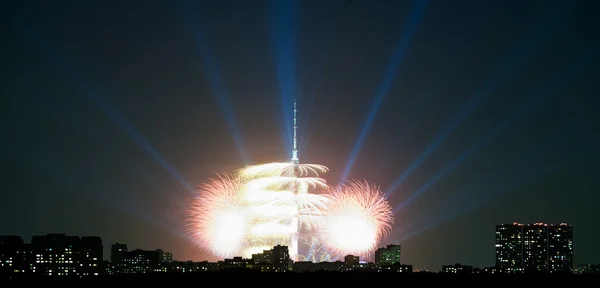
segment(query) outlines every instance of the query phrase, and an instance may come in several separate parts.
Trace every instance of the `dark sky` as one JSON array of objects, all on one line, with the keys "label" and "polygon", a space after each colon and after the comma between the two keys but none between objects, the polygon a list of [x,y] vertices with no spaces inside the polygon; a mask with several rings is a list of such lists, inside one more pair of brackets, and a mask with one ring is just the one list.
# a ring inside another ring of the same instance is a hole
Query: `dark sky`
[{"label": "dark sky", "polygon": [[347,170],[347,179],[367,179],[389,192],[390,203],[397,208],[395,228],[382,244],[398,241],[403,245],[403,262],[422,268],[457,263],[485,266],[494,264],[494,226],[499,223],[568,222],[575,227],[575,263],[600,263],[599,180],[598,91],[599,1],[342,1],[239,1],[18,1],[3,5],[0,68],[2,73],[1,112],[2,121],[0,234],[18,234],[28,241],[32,235],[52,232],[101,236],[107,246],[118,241],[134,248],[171,250],[177,260],[200,260],[208,257],[184,236],[185,205],[193,198],[190,190],[217,173],[230,172],[249,163],[289,161],[289,105],[295,96],[299,105],[301,162],[327,165],[331,171],[324,176],[330,184],[337,184]]}]

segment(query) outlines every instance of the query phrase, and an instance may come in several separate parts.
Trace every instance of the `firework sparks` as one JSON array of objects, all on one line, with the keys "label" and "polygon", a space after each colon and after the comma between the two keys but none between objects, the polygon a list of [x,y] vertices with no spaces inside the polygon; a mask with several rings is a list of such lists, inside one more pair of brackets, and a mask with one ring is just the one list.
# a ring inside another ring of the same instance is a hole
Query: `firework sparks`
[{"label": "firework sparks", "polygon": [[189,220],[188,225],[189,231],[193,239],[203,248],[218,256],[225,257],[231,257],[246,245],[246,232],[248,229],[250,218],[243,204],[244,202],[239,192],[244,185],[234,177],[230,175],[224,175],[212,180],[208,183],[202,186],[197,197],[194,200],[188,212]]},{"label": "firework sparks", "polygon": [[[261,252],[278,244],[287,245],[298,230],[311,231],[317,236],[311,239],[309,256],[300,258],[314,259],[320,254],[336,258],[349,254],[366,257],[375,249],[379,242],[391,229],[393,222],[393,211],[379,188],[366,182],[352,181],[335,189],[329,190],[325,180],[319,177],[319,173],[327,172],[327,168],[321,165],[285,163],[272,163],[268,164],[250,166],[239,170],[233,175],[222,176],[202,186],[189,211],[189,231],[200,246],[218,256],[224,257],[241,256],[248,257],[252,254]],[[326,194],[309,193],[316,189],[326,189]]]},{"label": "firework sparks", "polygon": [[332,260],[329,254],[329,251],[323,247],[319,240],[319,236],[315,233],[310,233],[302,237],[303,243],[308,247],[308,251],[306,255],[300,255],[300,261],[323,262],[331,262]]},{"label": "firework sparks", "polygon": [[341,256],[350,254],[368,258],[370,253],[375,249],[382,237],[391,231],[394,219],[393,210],[378,187],[366,182],[352,181],[331,191],[328,196],[331,200],[331,205],[327,208],[323,226],[319,230],[323,245],[335,255]]},{"label": "firework sparks", "polygon": [[[293,177],[295,174],[295,167],[294,163],[270,163],[268,164],[264,164],[249,166],[245,168],[238,170],[237,172],[240,177],[247,179],[252,179],[268,177],[282,176]],[[298,165],[300,176],[307,176],[312,175],[317,176],[321,174],[325,173],[329,170],[326,166],[314,164],[300,164]]]},{"label": "firework sparks", "polygon": [[[268,164],[250,166],[240,170],[234,175],[213,180],[201,189],[190,210],[190,231],[200,246],[219,256],[227,257],[234,256],[247,256],[278,244],[287,245],[291,236],[300,228],[313,229],[321,224],[323,212],[330,200],[323,195],[308,193],[312,190],[327,187],[325,180],[317,176],[328,170],[325,166],[309,164],[296,165],[292,163],[272,163]],[[295,174],[296,167],[300,173]],[[301,175],[313,177],[296,177]]]}]

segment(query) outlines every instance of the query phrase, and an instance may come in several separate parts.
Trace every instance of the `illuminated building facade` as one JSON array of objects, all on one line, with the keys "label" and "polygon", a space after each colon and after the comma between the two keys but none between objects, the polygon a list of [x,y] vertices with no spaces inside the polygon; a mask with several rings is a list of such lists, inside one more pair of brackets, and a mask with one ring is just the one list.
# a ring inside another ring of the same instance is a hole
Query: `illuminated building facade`
[{"label": "illuminated building facade", "polygon": [[505,272],[511,273],[516,272],[521,272],[523,267],[523,224],[514,223],[512,224],[502,224],[496,226],[495,239],[496,267]]},{"label": "illuminated building facade", "polygon": [[163,252],[162,257],[162,261],[160,262],[165,263],[171,263],[173,260],[173,256],[171,252]]},{"label": "illuminated building facade", "polygon": [[542,223],[528,224],[512,223],[514,224],[504,224],[496,226],[496,265],[501,271],[510,273],[527,271],[528,272],[570,272],[573,264],[573,227],[564,223],[556,225],[551,225]]},{"label": "illuminated building facade", "polygon": [[51,234],[44,236],[33,236],[31,243],[33,252],[35,259],[34,265],[32,268],[32,272],[46,275],[70,275],[76,273],[76,268],[78,265],[76,257],[75,250],[79,241],[79,237],[75,236],[69,236],[58,234]]},{"label": "illuminated building facade", "polygon": [[236,257],[225,259],[219,263],[221,269],[239,269],[246,268],[250,265],[251,265],[252,260],[250,259],[245,259],[242,257],[236,256]]},{"label": "illuminated building facade", "polygon": [[535,272],[547,271],[548,267],[548,225],[540,223],[534,223],[536,224],[524,225],[523,228],[523,265],[526,271]]},{"label": "illuminated building facade", "polygon": [[166,264],[172,262],[172,255],[170,252],[166,252],[160,249],[152,250],[144,250],[138,249],[130,251],[129,252],[127,244],[116,243],[111,246],[111,264],[110,262],[111,269],[110,274],[142,274],[154,272],[166,272]]},{"label": "illuminated building facade", "polygon": [[153,250],[155,251],[137,249],[136,250],[128,251],[123,259],[124,273],[127,274],[141,274],[155,272],[159,272],[159,267],[161,260],[161,255],[160,250]]},{"label": "illuminated building facade", "polygon": [[287,246],[277,245],[269,250],[265,250],[261,253],[252,254],[251,259],[245,259],[241,257],[235,257],[231,259],[225,259],[223,262],[223,267],[218,268],[248,268],[257,269],[264,272],[286,272],[291,270],[291,260],[288,248]]},{"label": "illuminated building facade", "polygon": [[79,245],[78,249],[76,249],[78,259],[79,267],[75,269],[77,270],[79,276],[98,275],[103,274],[103,245],[102,241],[100,237],[92,237],[84,236],[80,238]]},{"label": "illuminated building facade", "polygon": [[15,236],[0,236],[0,274],[5,275],[9,273],[32,273],[40,275],[55,276],[90,276],[103,274],[103,246],[101,238],[97,237],[87,237],[67,236],[63,234],[50,234],[43,236],[33,236],[30,244],[24,243],[21,237]]},{"label": "illuminated building facade", "polygon": [[31,253],[30,245],[25,244],[22,238],[18,236],[0,236],[0,275],[5,275],[13,273],[21,273],[30,271]]},{"label": "illuminated building facade", "polygon": [[380,267],[395,265],[399,265],[401,262],[401,245],[391,244],[384,247],[380,248],[375,251],[375,263]]},{"label": "illuminated building facade", "polygon": [[81,276],[94,275],[100,275],[103,271],[102,265],[103,259],[103,245],[100,237],[89,237],[67,236],[63,234],[49,234],[44,236],[33,236],[31,243],[31,247],[34,260],[31,272],[46,275],[77,275]]},{"label": "illuminated building facade", "polygon": [[549,261],[549,270],[557,272],[571,272],[573,268],[573,229],[571,225],[563,224],[558,225],[552,225],[548,227],[548,239]]},{"label": "illuminated building facade", "polygon": [[576,273],[581,274],[600,274],[600,265],[588,264],[580,264],[575,271]]},{"label": "illuminated building facade", "polygon": [[452,265],[442,266],[442,272],[444,273],[463,274],[469,274],[473,272],[473,268],[472,266],[457,264]]}]

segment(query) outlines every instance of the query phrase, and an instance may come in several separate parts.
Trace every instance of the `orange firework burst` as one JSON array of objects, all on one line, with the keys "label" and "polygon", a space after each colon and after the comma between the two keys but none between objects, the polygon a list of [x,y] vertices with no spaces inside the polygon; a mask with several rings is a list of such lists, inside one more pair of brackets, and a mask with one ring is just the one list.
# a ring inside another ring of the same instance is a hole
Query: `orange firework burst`
[{"label": "orange firework burst", "polygon": [[351,181],[327,193],[332,202],[326,209],[324,223],[320,230],[320,237],[323,245],[335,256],[341,256],[350,254],[369,258],[370,254],[377,246],[380,240],[390,232],[394,221],[393,209],[385,198],[383,193],[377,186],[361,181]]}]

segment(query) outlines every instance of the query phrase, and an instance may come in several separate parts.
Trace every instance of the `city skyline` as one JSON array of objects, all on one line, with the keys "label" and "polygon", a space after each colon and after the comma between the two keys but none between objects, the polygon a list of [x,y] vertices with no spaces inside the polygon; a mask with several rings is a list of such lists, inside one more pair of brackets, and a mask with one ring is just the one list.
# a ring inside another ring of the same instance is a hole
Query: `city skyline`
[{"label": "city skyline", "polygon": [[[126,2],[108,1],[101,4],[66,0],[63,5],[36,0],[8,3],[3,10],[2,83],[1,127],[4,135],[0,157],[5,168],[0,215],[0,235],[15,234],[26,238],[53,230],[71,235],[101,235],[106,243],[131,243],[143,249],[158,247],[193,260],[215,260],[189,237],[186,212],[200,185],[216,175],[259,163],[288,162],[298,153],[302,162],[323,164],[330,169],[323,179],[334,188],[352,178],[377,184],[389,202],[395,219],[391,232],[378,244],[403,243],[403,258],[416,267],[439,267],[457,262],[482,267],[496,256],[494,226],[498,223],[570,223],[574,228],[576,263],[595,263],[600,257],[600,230],[593,229],[598,213],[599,136],[595,132],[600,119],[594,100],[600,91],[595,79],[600,44],[593,23],[600,22],[599,1],[504,1],[496,3],[477,1],[304,1],[222,1]],[[293,100],[299,104],[297,136],[293,134]]]},{"label": "city skyline", "polygon": [[[574,249],[573,226],[566,223],[550,224],[538,222],[529,224],[514,222],[509,224],[501,224],[495,225],[495,258],[492,265],[487,265],[479,267],[465,263],[447,264],[440,267],[415,267],[415,269],[425,271],[459,273],[476,268],[497,273],[528,273],[535,272],[568,273],[575,272],[577,268],[587,265],[598,266],[598,263],[574,263]],[[170,263],[186,263],[192,261],[183,257],[174,257],[172,253],[159,248],[150,250],[137,248],[129,249],[130,245],[118,242],[108,245],[103,245],[101,238],[97,236],[73,236],[53,233],[45,235],[33,236],[31,243],[27,243],[19,236],[0,235],[0,263],[14,263],[14,257],[25,252],[10,252],[20,245],[34,251],[53,251],[45,247],[40,250],[39,245],[58,245],[56,250],[60,253],[64,253],[62,247],[88,247],[86,243],[100,244],[100,250],[94,250],[95,255],[102,255],[98,261],[110,263],[114,274],[115,269],[121,269],[119,273],[147,273],[151,271],[140,268],[124,267],[120,268],[119,263],[129,263],[133,265],[146,265],[141,256],[145,259],[156,258],[152,265],[158,266],[161,262]],[[274,250],[284,246],[287,259],[283,262],[298,263],[300,270],[313,270],[317,267],[329,267],[327,266],[308,266],[303,263],[336,263],[340,262],[354,264],[372,263],[378,267],[398,265],[409,265],[412,272],[413,265],[402,261],[401,243],[387,244],[379,244],[368,257],[349,254],[341,255],[334,259],[303,259],[299,261],[293,260],[287,246],[276,244]],[[250,256],[234,255],[220,259],[216,262],[208,263],[217,263],[232,261],[250,261],[255,264],[262,263],[272,255],[264,249],[262,253],[258,251]],[[167,272],[159,269],[153,272]],[[132,255],[130,260],[124,260],[129,258],[128,253]],[[102,250],[104,246],[111,248]]]}]

